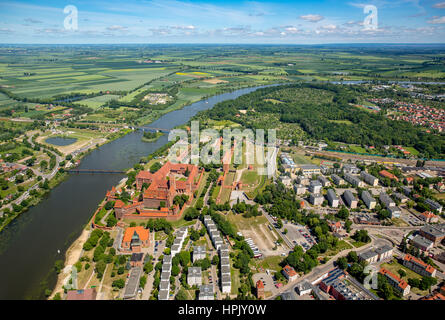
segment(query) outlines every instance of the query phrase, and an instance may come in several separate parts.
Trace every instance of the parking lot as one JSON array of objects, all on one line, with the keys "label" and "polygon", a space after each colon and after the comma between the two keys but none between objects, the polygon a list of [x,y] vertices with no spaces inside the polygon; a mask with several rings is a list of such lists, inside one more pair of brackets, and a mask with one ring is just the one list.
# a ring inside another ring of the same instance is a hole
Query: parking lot
[{"label": "parking lot", "polygon": [[261,280],[263,282],[264,286],[264,291],[266,292],[270,292],[273,294],[272,295],[277,293],[278,292],[278,288],[275,286],[276,282],[273,277],[272,274],[264,273],[257,273],[252,276],[253,282],[255,283],[259,280]]},{"label": "parking lot", "polygon": [[400,218],[402,219],[409,224],[413,226],[417,226],[424,225],[424,222],[422,221],[413,214],[406,209],[405,208],[401,208],[401,214]]},{"label": "parking lot", "polygon": [[310,248],[314,245],[316,244],[316,243],[315,239],[311,236],[309,232],[304,226],[292,224],[293,223],[285,223],[287,224],[283,224],[283,228],[282,230],[286,229],[288,230],[287,234],[282,236],[287,237],[292,244],[297,245],[297,244],[303,247],[304,251],[308,250]]}]

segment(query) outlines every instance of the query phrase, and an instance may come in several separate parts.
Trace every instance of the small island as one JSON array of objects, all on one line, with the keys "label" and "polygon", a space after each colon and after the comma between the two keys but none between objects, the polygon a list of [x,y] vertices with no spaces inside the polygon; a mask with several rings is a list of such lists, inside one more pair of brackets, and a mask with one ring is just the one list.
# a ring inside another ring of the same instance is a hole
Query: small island
[{"label": "small island", "polygon": [[155,141],[165,133],[163,133],[159,131],[154,132],[148,131],[143,132],[142,141],[147,142],[153,142]]}]

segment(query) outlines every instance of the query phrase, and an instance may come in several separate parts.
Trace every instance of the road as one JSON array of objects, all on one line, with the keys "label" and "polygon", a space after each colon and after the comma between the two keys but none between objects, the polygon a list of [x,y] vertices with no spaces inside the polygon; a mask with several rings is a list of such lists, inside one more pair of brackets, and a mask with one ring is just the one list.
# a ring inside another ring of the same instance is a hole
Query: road
[{"label": "road", "polygon": [[[56,164],[52,172],[46,174],[39,171],[35,169],[31,168],[35,175],[40,176],[44,179],[48,180],[49,181],[50,180],[55,176],[59,169],[59,164],[62,160],[62,157],[61,157],[52,151],[48,150],[51,153],[56,157]],[[30,196],[29,192],[38,188],[40,182],[37,182],[33,185],[16,199],[12,201],[6,205],[1,208],[0,209],[1,210],[7,208],[11,210],[12,206],[12,204],[19,204]],[[32,140],[32,136],[30,136],[27,140],[31,145],[33,148],[35,145]]]},{"label": "road", "polygon": [[371,242],[359,248],[355,248],[344,250],[338,253],[334,256],[325,264],[319,266],[315,268],[309,273],[300,277],[296,280],[285,285],[279,289],[277,293],[268,298],[268,300],[273,300],[279,295],[286,291],[290,290],[294,290],[297,285],[304,280],[308,280],[310,282],[314,281],[335,267],[334,262],[340,257],[345,256],[351,251],[361,250],[358,253],[370,248],[371,246],[375,245],[379,246],[387,242],[387,240],[377,238],[373,236],[369,236],[371,237]]}]

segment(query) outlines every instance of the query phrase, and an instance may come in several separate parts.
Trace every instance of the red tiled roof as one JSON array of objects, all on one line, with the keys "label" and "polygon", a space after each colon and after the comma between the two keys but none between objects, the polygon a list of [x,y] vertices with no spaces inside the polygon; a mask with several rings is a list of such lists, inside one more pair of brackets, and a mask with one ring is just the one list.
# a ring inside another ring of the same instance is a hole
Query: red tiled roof
[{"label": "red tiled roof", "polygon": [[405,261],[415,261],[413,262],[421,266],[429,273],[433,273],[435,270],[435,268],[428,264],[427,264],[421,260],[416,258],[416,257],[409,255],[411,254],[406,254],[404,258]]},{"label": "red tiled roof", "polygon": [[141,226],[136,226],[138,227],[130,227],[126,229],[124,234],[123,241],[124,242],[130,242],[135,232],[137,233],[141,241],[145,241],[148,240],[149,236],[149,230]]},{"label": "red tiled roof", "polygon": [[385,275],[387,274],[388,275],[392,278],[398,282],[398,286],[403,289],[407,289],[406,288],[408,285],[408,283],[392,273],[388,270],[384,268],[381,268],[379,272],[380,274]]},{"label": "red tiled roof", "polygon": [[125,206],[124,202],[120,200],[116,200],[115,205],[114,203],[114,208],[123,208]]},{"label": "red tiled roof", "polygon": [[297,274],[293,268],[291,266],[287,265],[285,265],[287,266],[283,267],[283,269],[286,274],[291,277],[297,275]]}]

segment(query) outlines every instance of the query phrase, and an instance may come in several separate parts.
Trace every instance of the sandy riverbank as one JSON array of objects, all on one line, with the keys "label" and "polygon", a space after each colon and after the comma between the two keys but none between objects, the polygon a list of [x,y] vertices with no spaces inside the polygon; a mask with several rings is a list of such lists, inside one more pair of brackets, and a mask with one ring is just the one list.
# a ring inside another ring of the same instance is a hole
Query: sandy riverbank
[{"label": "sandy riverbank", "polygon": [[57,292],[63,293],[63,285],[68,281],[71,274],[72,267],[80,258],[82,254],[83,249],[83,245],[89,237],[90,231],[84,229],[81,234],[72,244],[68,249],[65,255],[64,268],[58,275],[57,282],[49,299],[51,300]]}]

